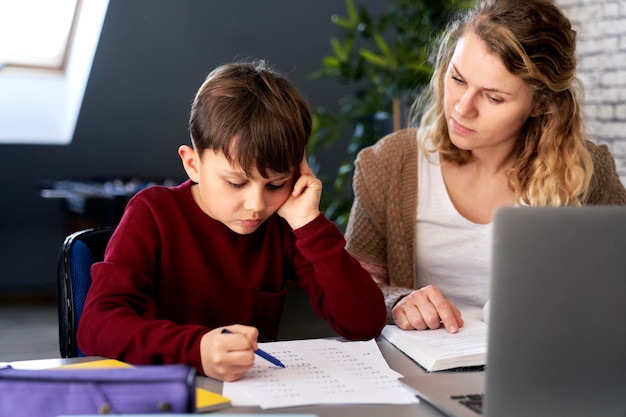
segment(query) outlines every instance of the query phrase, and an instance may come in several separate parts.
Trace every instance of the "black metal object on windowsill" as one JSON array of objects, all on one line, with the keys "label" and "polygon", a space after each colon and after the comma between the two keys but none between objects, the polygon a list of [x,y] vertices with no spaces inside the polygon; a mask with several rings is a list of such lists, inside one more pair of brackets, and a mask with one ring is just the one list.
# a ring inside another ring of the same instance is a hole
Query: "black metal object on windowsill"
[{"label": "black metal object on windowsill", "polygon": [[60,199],[62,210],[66,215],[68,233],[88,227],[93,227],[117,225],[130,198],[139,191],[152,185],[165,185],[170,186],[179,184],[180,181],[169,179],[151,179],[135,177],[117,177],[111,178],[74,179],[55,181],[40,181],[40,194],[43,199]]}]

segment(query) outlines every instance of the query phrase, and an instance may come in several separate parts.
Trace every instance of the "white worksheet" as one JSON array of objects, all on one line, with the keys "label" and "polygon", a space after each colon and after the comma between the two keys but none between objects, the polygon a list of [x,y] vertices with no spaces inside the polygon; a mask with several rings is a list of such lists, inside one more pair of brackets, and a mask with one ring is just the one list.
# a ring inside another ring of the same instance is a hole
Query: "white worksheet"
[{"label": "white worksheet", "polygon": [[257,405],[264,409],[319,404],[408,404],[417,403],[418,399],[396,379],[401,375],[389,368],[375,341],[357,342],[344,342],[334,339],[311,339],[304,340],[264,343],[259,343],[259,347],[279,359],[287,368],[280,368],[259,357],[255,358],[255,365],[239,381],[223,383],[223,394],[231,399],[231,403],[236,406]]}]

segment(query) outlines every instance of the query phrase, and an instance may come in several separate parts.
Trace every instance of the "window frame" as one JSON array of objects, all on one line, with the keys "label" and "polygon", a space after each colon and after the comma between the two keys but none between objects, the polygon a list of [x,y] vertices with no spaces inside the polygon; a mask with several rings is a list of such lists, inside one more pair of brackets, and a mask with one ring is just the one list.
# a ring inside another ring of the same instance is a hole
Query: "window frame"
[{"label": "window frame", "polygon": [[4,58],[0,58],[0,69],[6,68],[44,70],[57,71],[64,71],[66,67],[68,59],[68,55],[70,54],[76,31],[76,27],[83,0],[74,0],[75,2],[71,18],[65,39],[57,55],[53,57],[31,56],[33,55],[15,53],[13,54],[7,54]]},{"label": "window frame", "polygon": [[72,42],[68,45],[67,58],[63,71],[58,70],[8,66],[0,69],[0,145],[14,144],[25,145],[69,145],[72,141],[93,61],[110,0],[89,0],[81,3],[77,13]]}]

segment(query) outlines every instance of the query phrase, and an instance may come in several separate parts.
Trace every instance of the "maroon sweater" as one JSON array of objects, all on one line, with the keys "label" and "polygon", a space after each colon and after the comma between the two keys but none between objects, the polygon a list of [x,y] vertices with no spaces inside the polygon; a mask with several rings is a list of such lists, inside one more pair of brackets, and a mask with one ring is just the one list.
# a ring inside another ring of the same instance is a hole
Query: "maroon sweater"
[{"label": "maroon sweater", "polygon": [[244,324],[259,328],[259,341],[275,340],[285,303],[287,280],[293,280],[307,292],[313,309],[337,332],[348,339],[363,340],[378,337],[385,323],[386,311],[382,293],[370,276],[344,249],[345,241],[339,229],[322,215],[303,227],[292,231],[287,222],[275,214],[250,235],[239,235],[205,214],[193,200],[190,180],[176,187],[150,187],[136,194],[131,200],[107,248],[104,261],[92,266],[93,281],[83,311],[77,336],[78,345],[85,354],[114,358],[135,364],[166,363],[182,363],[194,366],[201,374],[200,337],[212,328],[233,324]]}]

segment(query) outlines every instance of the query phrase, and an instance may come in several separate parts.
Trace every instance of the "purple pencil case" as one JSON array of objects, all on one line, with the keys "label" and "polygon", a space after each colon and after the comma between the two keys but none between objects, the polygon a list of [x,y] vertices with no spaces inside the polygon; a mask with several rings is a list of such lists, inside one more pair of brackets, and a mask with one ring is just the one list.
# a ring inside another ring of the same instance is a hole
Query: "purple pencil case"
[{"label": "purple pencil case", "polygon": [[0,416],[15,417],[56,417],[63,414],[126,414],[191,413],[195,412],[195,369],[184,365],[146,365],[132,368],[108,369],[26,370],[14,369],[9,367],[0,369]]}]

